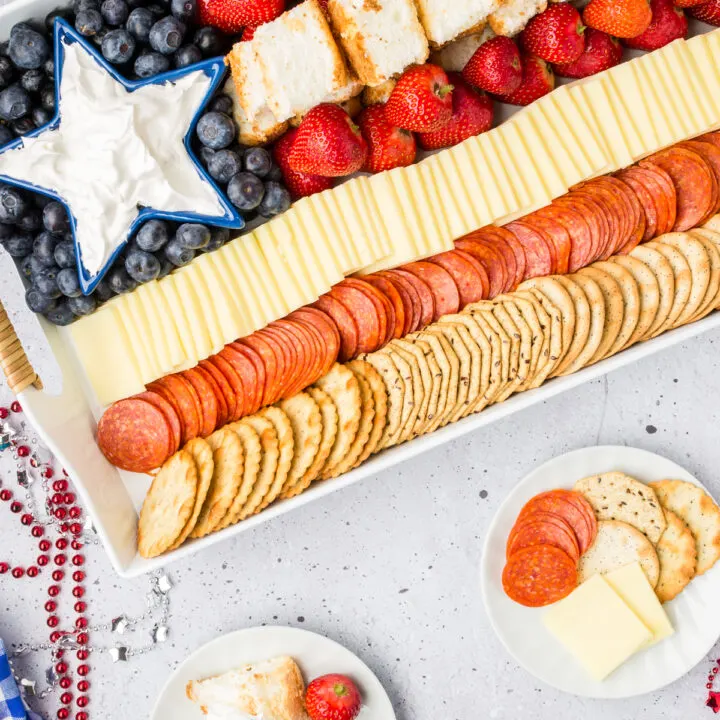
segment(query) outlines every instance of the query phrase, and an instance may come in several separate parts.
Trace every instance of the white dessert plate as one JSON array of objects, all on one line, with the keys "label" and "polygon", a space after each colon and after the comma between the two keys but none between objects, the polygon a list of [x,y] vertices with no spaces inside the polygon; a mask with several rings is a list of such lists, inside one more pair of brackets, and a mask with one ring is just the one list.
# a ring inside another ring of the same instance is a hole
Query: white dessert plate
[{"label": "white dessert plate", "polygon": [[592,474],[616,470],[624,472],[646,483],[667,478],[687,481],[704,487],[696,478],[676,463],[648,451],[620,446],[601,446],[577,450],[549,461],[526,476],[503,503],[492,522],[486,539],[481,566],[482,593],[488,615],[497,635],[518,664],[541,681],[559,690],[580,696],[599,698],[625,698],[655,691],[677,680],[702,661],[720,636],[720,615],[717,611],[717,599],[720,595],[720,564],[693,580],[674,600],[664,605],[675,631],[674,635],[637,654],[602,682],[594,682],[568,651],[545,628],[541,618],[548,608],[527,608],[512,601],[504,594],[501,577],[505,561],[505,548],[508,535],[523,505],[537,493],[556,488],[571,488],[577,480]]},{"label": "white dessert plate", "polygon": [[161,692],[150,720],[202,720],[204,716],[198,706],[186,697],[185,688],[189,681],[221,674],[241,665],[287,655],[296,660],[307,682],[324,674],[337,673],[349,676],[358,685],[364,703],[358,720],[395,720],[396,716],[389,698],[381,683],[367,665],[350,651],[329,638],[301,629],[277,626],[262,626],[237,631],[219,637],[200,648],[175,670]]}]

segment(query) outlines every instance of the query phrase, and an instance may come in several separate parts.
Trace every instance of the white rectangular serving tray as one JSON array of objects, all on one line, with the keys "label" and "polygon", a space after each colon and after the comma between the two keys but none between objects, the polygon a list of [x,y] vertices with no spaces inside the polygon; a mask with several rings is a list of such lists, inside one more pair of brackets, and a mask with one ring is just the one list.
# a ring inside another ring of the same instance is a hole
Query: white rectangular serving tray
[{"label": "white rectangular serving tray", "polygon": [[[153,571],[173,561],[189,556],[321,497],[371,476],[406,460],[619,368],[720,326],[720,311],[696,323],[672,331],[567,377],[553,379],[540,388],[516,395],[503,403],[403,445],[383,452],[338,479],[315,484],[298,497],[276,503],[259,515],[202,539],[189,541],[175,551],[151,560],[142,559],[137,552],[136,531],[139,510],[150,481],[148,476],[120,471],[105,460],[96,443],[96,420],[101,412],[83,375],[66,331],[40,323],[24,305],[19,277],[7,280],[8,262],[0,263],[0,297],[17,329],[40,336],[43,347],[28,347],[30,338],[21,333],[21,338],[36,369],[43,375],[41,366],[54,366],[63,386],[57,395],[30,387],[19,396],[24,410],[44,441],[70,475],[118,574],[129,578]],[[67,4],[71,0],[17,0],[0,8],[0,41],[6,38],[14,23],[30,18],[41,18],[57,6]],[[512,111],[504,107],[499,115],[502,120]],[[710,26],[696,25],[693,32],[708,30]]]}]

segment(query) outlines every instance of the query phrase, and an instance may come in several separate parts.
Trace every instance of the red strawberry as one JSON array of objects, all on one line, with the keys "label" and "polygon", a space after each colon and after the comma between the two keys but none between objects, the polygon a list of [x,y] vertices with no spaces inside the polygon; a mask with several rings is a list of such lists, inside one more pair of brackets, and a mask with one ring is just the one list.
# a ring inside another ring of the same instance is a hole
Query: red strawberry
[{"label": "red strawberry", "polygon": [[717,26],[720,26],[720,0],[712,0],[699,5],[688,8],[687,13],[698,20]]},{"label": "red strawberry", "polygon": [[475,52],[462,71],[463,78],[472,85],[485,91],[497,94],[505,94],[515,91],[519,86],[522,80],[522,70],[519,50],[512,39],[502,36],[497,36],[483,43]]},{"label": "red strawberry", "polygon": [[688,31],[688,22],[682,9],[674,7],[672,0],[651,0],[652,21],[646,30],[638,36],[625,40],[624,44],[628,47],[648,51],[656,50],[677,39],[687,37]]},{"label": "red strawberry", "polygon": [[537,15],[530,20],[520,36],[521,45],[527,53],[538,56],[548,62],[559,63],[566,63],[573,62],[579,58],[585,47],[585,30],[579,12],[570,3],[553,3],[543,12]]},{"label": "red strawberry", "polygon": [[288,158],[298,129],[291,129],[275,143],[273,150],[273,156],[282,173],[285,184],[293,200],[327,190],[333,186],[333,182],[331,178],[297,172],[291,169],[288,162]]},{"label": "red strawberry", "polygon": [[590,76],[615,66],[619,63],[622,57],[623,49],[618,40],[603,32],[589,27],[586,33],[586,44],[585,51],[575,62],[566,64],[557,64],[553,66],[555,73],[561,77],[576,78],[582,78]]},{"label": "red strawberry", "polygon": [[516,105],[528,105],[553,90],[555,85],[555,78],[551,68],[544,60],[532,55],[523,55],[522,60],[523,71],[521,84],[517,90],[512,93],[497,96],[499,100],[506,103]]},{"label": "red strawberry", "polygon": [[255,33],[257,29],[260,25],[248,25],[243,29],[240,40],[243,41],[251,41],[254,37]]},{"label": "red strawberry", "polygon": [[586,25],[620,38],[632,38],[644,32],[652,21],[652,13],[647,0],[592,0],[583,10],[583,20]]},{"label": "red strawberry", "polygon": [[675,0],[674,4],[676,7],[685,8],[697,6],[703,4],[707,3],[707,0]]},{"label": "red strawberry", "polygon": [[259,25],[277,18],[285,9],[285,0],[199,0],[199,19],[201,25],[211,25],[227,33],[233,34],[238,33],[247,25]]},{"label": "red strawberry", "polygon": [[451,93],[453,88],[444,70],[436,65],[427,64],[420,66],[412,66],[400,77],[387,102],[385,110],[390,124],[417,132],[425,132],[439,129],[448,122],[452,114],[452,100]]},{"label": "red strawberry", "polygon": [[361,707],[361,696],[354,682],[346,676],[338,674],[330,674],[315,679],[308,685],[305,699],[306,709],[311,720],[353,720],[359,714]]},{"label": "red strawberry", "polygon": [[417,148],[415,138],[411,132],[391,125],[387,120],[383,105],[374,105],[363,110],[358,119],[358,124],[369,146],[369,154],[363,169],[372,173],[376,173],[395,168],[411,165],[415,160]]},{"label": "red strawberry", "polygon": [[312,109],[303,119],[297,131],[288,159],[289,167],[296,172],[333,177],[348,175],[361,169],[365,162],[368,151],[367,144],[358,127],[343,108],[332,104],[321,104]]},{"label": "red strawberry", "polygon": [[465,82],[459,74],[452,72],[449,76],[454,86],[453,95],[453,111],[451,119],[441,130],[418,134],[419,143],[424,149],[428,150],[454,146],[469,138],[487,131],[493,126],[493,100],[487,95],[474,89]]}]

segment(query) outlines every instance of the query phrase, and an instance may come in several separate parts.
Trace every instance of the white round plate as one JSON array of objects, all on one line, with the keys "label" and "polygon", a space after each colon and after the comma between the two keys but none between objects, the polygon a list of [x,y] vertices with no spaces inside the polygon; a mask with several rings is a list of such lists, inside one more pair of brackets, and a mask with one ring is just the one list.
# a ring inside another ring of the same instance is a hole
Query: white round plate
[{"label": "white round plate", "polygon": [[354,654],[334,641],[309,631],[289,627],[265,626],[241,630],[224,635],[206,644],[191,655],[172,675],[161,692],[152,714],[152,720],[201,720],[205,717],[198,706],[186,697],[185,688],[189,681],[221,674],[244,664],[261,661],[284,655],[295,658],[307,682],[323,674],[338,673],[348,675],[356,682],[363,698],[363,709],[359,716],[360,720],[395,720],[396,716],[386,692],[373,672]]},{"label": "white round plate", "polygon": [[577,661],[547,630],[541,620],[546,608],[527,608],[510,600],[503,591],[502,576],[508,535],[523,505],[537,493],[556,488],[571,488],[577,480],[593,474],[611,471],[622,471],[646,483],[666,478],[684,480],[702,486],[700,482],[676,463],[648,451],[620,446],[588,447],[571,452],[549,461],[526,476],[503,503],[492,522],[486,539],[481,566],[482,593],[488,615],[499,638],[516,661],[539,680],[560,690],[580,696],[599,698],[625,698],[655,691],[673,682],[688,672],[705,657],[720,636],[720,615],[717,611],[717,599],[720,595],[720,564],[691,582],[675,599],[664,606],[675,630],[674,635],[635,655],[602,682],[592,680]]}]

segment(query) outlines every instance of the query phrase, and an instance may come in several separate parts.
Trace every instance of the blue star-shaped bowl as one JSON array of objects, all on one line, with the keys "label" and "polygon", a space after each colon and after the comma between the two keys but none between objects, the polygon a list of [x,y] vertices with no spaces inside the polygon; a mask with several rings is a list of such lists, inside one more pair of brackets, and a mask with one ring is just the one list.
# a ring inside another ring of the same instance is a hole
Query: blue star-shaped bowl
[{"label": "blue star-shaped bowl", "polygon": [[[1,182],[45,195],[59,201],[65,208],[69,217],[74,241],[80,285],[84,294],[89,296],[113,263],[127,242],[143,223],[153,218],[185,222],[194,222],[242,230],[246,222],[200,163],[192,148],[192,140],[197,123],[205,107],[225,76],[226,67],[222,57],[211,59],[183,68],[158,75],[144,80],[132,81],[125,78],[84,38],[63,20],[56,19],[54,28],[55,94],[55,115],[49,123],[29,133],[25,137],[36,137],[49,130],[57,128],[61,124],[60,97],[65,44],[79,43],[93,59],[130,93],[146,85],[160,85],[178,80],[188,74],[201,70],[212,79],[207,93],[200,104],[184,139],[184,145],[200,176],[215,189],[224,212],[223,216],[208,216],[192,212],[165,212],[146,207],[139,209],[125,239],[112,254],[103,267],[94,275],[90,274],[82,263],[81,253],[76,234],[76,220],[69,205],[53,191],[0,173]],[[0,148],[0,154],[22,146],[24,138],[19,138]]]}]

